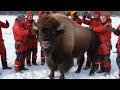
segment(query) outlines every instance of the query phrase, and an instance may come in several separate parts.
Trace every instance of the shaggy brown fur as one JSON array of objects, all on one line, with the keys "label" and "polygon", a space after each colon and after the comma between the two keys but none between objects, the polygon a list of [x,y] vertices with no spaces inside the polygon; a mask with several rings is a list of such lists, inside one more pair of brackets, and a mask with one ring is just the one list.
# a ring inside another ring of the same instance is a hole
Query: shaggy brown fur
[{"label": "shaggy brown fur", "polygon": [[[47,16],[43,16],[39,19],[37,23],[38,31],[38,38],[41,44],[43,50],[47,59],[47,63],[51,71],[50,76],[50,78],[54,78],[54,72],[55,70],[59,70],[61,74],[60,77],[61,78],[63,79],[64,77],[64,73],[68,71],[72,65],[74,57],[79,59],[85,52],[89,50],[91,53],[91,51],[93,52],[95,51],[96,37],[94,33],[87,30],[83,27],[79,25],[72,20],[65,16],[66,15],[58,14],[54,14]],[[76,72],[80,72],[82,65],[84,61],[81,61]],[[57,28],[63,23],[62,29],[58,31],[57,32]],[[90,73],[94,73],[93,67],[90,72]],[[43,47],[47,46],[48,44],[48,47],[47,49]],[[90,54],[93,56],[94,58],[94,54]],[[46,42],[47,44],[45,44]]]}]

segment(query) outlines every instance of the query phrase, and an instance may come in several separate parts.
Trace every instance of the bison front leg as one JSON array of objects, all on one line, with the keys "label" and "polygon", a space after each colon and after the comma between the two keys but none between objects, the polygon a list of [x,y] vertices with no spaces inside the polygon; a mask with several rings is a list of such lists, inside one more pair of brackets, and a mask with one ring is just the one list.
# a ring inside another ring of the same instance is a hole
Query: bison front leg
[{"label": "bison front leg", "polygon": [[65,74],[65,65],[61,64],[59,64],[58,69],[60,71],[60,75],[59,79],[65,79],[64,72]]},{"label": "bison front leg", "polygon": [[57,66],[53,63],[51,59],[47,58],[47,64],[50,70],[50,73],[49,77],[50,79],[54,79],[54,73],[57,69]]},{"label": "bison front leg", "polygon": [[58,78],[61,79],[65,79],[64,73],[61,73],[60,77]]},{"label": "bison front leg", "polygon": [[65,79],[65,77],[64,73],[67,72],[68,72],[68,71],[72,66],[73,62],[72,59],[73,61],[72,55],[66,54],[68,55],[64,54],[64,58],[62,58],[62,60],[58,66],[58,70],[60,71],[60,75],[59,79]]},{"label": "bison front leg", "polygon": [[51,70],[51,72],[49,76],[50,79],[54,79],[54,70]]},{"label": "bison front leg", "polygon": [[85,59],[84,60],[84,55],[81,57],[77,58],[78,62],[77,65],[78,63],[78,67],[76,71],[74,72],[76,73],[80,73],[82,67]]}]

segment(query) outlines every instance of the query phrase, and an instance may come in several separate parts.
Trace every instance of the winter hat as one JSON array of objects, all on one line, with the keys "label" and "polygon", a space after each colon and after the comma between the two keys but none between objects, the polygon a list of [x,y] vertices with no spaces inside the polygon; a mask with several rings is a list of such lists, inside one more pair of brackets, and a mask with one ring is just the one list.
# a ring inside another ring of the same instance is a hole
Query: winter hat
[{"label": "winter hat", "polygon": [[99,11],[95,11],[94,14],[99,14],[97,15],[101,16],[101,12]]},{"label": "winter hat", "polygon": [[103,13],[102,16],[105,16],[107,20],[110,19],[110,14],[108,13]]},{"label": "winter hat", "polygon": [[31,11],[27,11],[27,16],[28,18],[31,13],[33,16],[33,12]]},{"label": "winter hat", "polygon": [[19,14],[17,17],[17,19],[19,22],[25,19],[25,16],[23,14]]},{"label": "winter hat", "polygon": [[72,16],[76,13],[78,12],[76,11],[71,11],[70,14]]},{"label": "winter hat", "polygon": [[44,11],[39,11],[38,16],[42,16],[44,13]]}]

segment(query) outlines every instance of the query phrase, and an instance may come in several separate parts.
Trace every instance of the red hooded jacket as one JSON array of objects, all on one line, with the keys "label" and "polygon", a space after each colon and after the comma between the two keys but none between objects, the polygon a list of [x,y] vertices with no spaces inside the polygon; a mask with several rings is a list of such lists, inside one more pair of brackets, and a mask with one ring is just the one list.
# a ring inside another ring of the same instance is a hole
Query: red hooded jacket
[{"label": "red hooded jacket", "polygon": [[21,23],[16,20],[18,19],[16,19],[12,29],[13,29],[14,39],[15,40],[19,40],[26,41],[28,38],[29,30],[25,28],[24,24]]},{"label": "red hooded jacket", "polygon": [[82,22],[87,25],[89,25],[89,27],[93,28],[99,26],[101,23],[101,18],[100,20],[101,13],[99,11],[95,11],[94,14],[98,14],[99,15],[98,18],[93,18],[90,20],[86,20],[86,18],[82,18]]},{"label": "red hooded jacket", "polygon": [[76,18],[73,18],[74,21],[80,25],[82,24],[82,20],[77,16]]},{"label": "red hooded jacket", "polygon": [[105,41],[110,41],[111,37],[111,32],[106,30],[105,26],[108,25],[112,26],[111,23],[113,21],[110,20],[108,21],[103,25],[101,23],[98,27],[94,27],[93,30],[94,31],[98,33],[99,33],[99,40],[100,42]]},{"label": "red hooded jacket", "polygon": [[2,42],[3,41],[1,28],[8,28],[8,27],[5,23],[0,21],[0,42]]},{"label": "red hooded jacket", "polygon": [[[33,26],[33,21],[35,20],[31,21],[29,21],[26,17],[25,22],[25,24],[27,29],[32,30]],[[30,32],[28,37],[36,38],[36,35],[35,35],[31,33]]]}]

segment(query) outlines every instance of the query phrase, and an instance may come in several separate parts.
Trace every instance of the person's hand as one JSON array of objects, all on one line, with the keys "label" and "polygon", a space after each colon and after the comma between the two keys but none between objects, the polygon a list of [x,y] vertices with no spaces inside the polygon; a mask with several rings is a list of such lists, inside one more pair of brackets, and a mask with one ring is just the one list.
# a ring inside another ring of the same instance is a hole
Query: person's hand
[{"label": "person's hand", "polygon": [[9,23],[6,19],[6,24],[9,28]]},{"label": "person's hand", "polygon": [[87,12],[85,10],[83,13],[83,18],[86,18],[87,14]]},{"label": "person's hand", "polygon": [[85,27],[87,31],[88,30],[92,31],[93,29],[90,27]]}]

